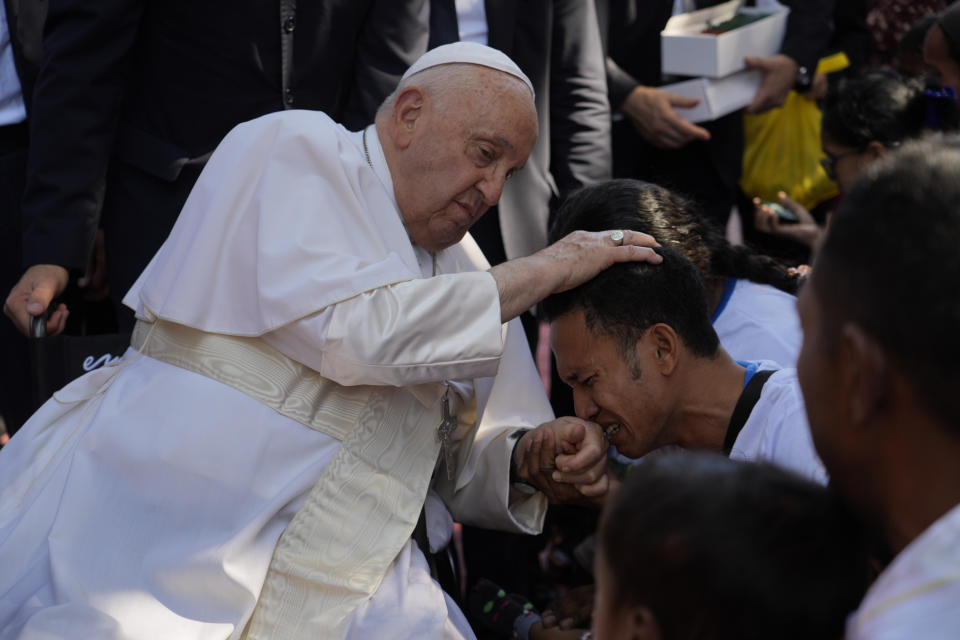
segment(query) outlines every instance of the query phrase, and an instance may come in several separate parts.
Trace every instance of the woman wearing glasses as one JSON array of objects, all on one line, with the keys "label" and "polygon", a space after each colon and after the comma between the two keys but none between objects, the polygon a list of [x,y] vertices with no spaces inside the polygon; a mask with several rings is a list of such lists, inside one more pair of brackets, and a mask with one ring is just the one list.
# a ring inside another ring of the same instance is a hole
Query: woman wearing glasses
[{"label": "woman wearing glasses", "polygon": [[[837,182],[841,195],[847,191],[865,168],[905,141],[932,131],[952,131],[960,128],[960,106],[951,90],[941,88],[922,79],[907,79],[892,71],[872,71],[859,76],[841,79],[827,94],[822,105],[821,143],[824,154],[821,163],[828,176]],[[779,197],[784,208],[795,216],[797,220],[786,220],[770,207],[755,199],[755,224],[757,229],[794,240],[814,249],[823,230],[808,211],[781,192]]]}]

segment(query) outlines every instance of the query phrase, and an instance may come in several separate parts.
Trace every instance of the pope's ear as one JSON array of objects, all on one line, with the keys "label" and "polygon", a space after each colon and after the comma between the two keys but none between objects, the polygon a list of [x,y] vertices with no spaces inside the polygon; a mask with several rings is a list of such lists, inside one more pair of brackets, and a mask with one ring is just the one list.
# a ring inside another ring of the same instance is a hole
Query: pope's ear
[{"label": "pope's ear", "polygon": [[408,147],[412,141],[419,120],[423,112],[425,96],[422,90],[416,87],[407,87],[398,94],[394,103],[392,114],[390,132],[394,145],[401,150]]}]

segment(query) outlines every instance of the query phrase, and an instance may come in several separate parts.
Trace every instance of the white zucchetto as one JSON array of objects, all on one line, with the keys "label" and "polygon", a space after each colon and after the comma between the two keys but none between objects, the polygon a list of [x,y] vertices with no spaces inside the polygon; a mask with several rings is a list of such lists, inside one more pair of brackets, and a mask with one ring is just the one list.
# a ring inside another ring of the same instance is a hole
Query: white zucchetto
[{"label": "white zucchetto", "polygon": [[498,70],[511,75],[523,81],[533,96],[535,92],[532,83],[519,67],[504,53],[496,49],[473,42],[456,42],[435,47],[423,55],[402,75],[401,84],[411,76],[432,67],[447,64],[474,64]]}]

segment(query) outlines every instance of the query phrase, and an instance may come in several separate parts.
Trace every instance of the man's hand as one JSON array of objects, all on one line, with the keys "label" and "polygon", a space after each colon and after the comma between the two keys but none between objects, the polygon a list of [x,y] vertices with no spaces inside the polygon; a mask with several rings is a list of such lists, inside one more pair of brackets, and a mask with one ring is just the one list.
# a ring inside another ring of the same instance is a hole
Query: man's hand
[{"label": "man's hand", "polygon": [[595,585],[585,585],[571,589],[567,593],[542,612],[542,621],[545,628],[559,627],[561,629],[570,629],[580,627],[589,627],[591,619],[595,595]]},{"label": "man's hand", "polygon": [[628,96],[620,108],[621,112],[628,117],[635,128],[644,139],[655,146],[667,149],[678,149],[695,140],[710,140],[710,134],[707,130],[685,120],[676,113],[675,108],[693,108],[699,103],[698,99],[681,96],[660,89],[638,86]]},{"label": "man's hand", "polygon": [[545,493],[551,503],[600,504],[610,487],[607,465],[607,443],[599,425],[572,417],[565,417],[541,425],[537,428],[524,434],[515,450],[515,462],[520,477]]},{"label": "man's hand", "polygon": [[748,68],[761,70],[763,74],[762,82],[747,110],[750,113],[761,113],[784,104],[791,89],[795,86],[799,65],[791,58],[783,54],[763,58],[747,57],[743,60]]},{"label": "man's hand", "polygon": [[[4,312],[14,323],[21,333],[29,335],[30,316],[39,316],[44,313],[54,298],[64,290],[68,282],[68,273],[66,269],[57,265],[42,264],[30,267],[10,292],[4,305]],[[63,331],[69,313],[66,306],[60,303],[47,320],[47,335],[55,335]]]}]

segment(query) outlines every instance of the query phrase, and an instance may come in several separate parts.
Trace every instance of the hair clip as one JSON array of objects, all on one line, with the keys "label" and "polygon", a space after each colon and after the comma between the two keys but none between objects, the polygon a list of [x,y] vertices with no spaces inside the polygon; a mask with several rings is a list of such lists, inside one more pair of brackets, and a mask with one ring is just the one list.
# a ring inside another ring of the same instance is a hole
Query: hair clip
[{"label": "hair clip", "polygon": [[792,267],[788,268],[787,272],[789,276],[794,277],[800,280],[807,278],[810,274],[812,270],[810,266],[805,264],[803,264],[796,267]]}]

